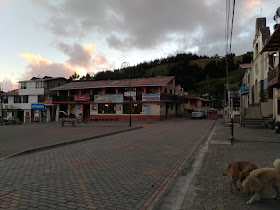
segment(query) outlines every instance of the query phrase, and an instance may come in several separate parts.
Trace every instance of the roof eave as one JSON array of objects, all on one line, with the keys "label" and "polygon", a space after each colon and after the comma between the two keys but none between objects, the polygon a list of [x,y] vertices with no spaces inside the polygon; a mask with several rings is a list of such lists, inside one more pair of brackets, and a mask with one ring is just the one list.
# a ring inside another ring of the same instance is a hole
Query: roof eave
[{"label": "roof eave", "polygon": [[278,32],[280,35],[280,25],[279,23],[275,30],[273,34],[271,35],[263,48],[260,53],[260,54],[267,51],[276,51],[280,49],[280,41],[278,40],[275,42],[279,45],[276,46],[277,48],[270,49],[269,46],[274,38],[275,36],[276,38]]}]

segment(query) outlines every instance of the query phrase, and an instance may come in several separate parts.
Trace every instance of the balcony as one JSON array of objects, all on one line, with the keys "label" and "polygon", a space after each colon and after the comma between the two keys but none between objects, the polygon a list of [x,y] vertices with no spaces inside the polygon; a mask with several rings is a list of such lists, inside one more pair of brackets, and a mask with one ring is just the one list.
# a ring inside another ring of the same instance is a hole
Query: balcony
[{"label": "balcony", "polygon": [[[160,101],[171,102],[179,102],[181,103],[188,102],[188,99],[186,97],[182,96],[181,96],[170,94],[161,93],[160,96]],[[74,102],[74,96],[69,96],[61,95],[59,96],[53,96],[53,100],[56,102]],[[142,94],[136,94],[136,101],[142,101]],[[128,102],[130,97],[124,96],[123,100]],[[94,101],[94,96],[90,96],[90,101]],[[133,102],[133,99],[132,100]]]},{"label": "balcony", "polygon": [[175,102],[182,102],[180,103],[187,102],[188,100],[188,99],[182,96],[175,95],[162,93],[160,95],[160,101]]},{"label": "balcony", "polygon": [[69,101],[73,102],[74,100],[74,96],[65,96],[61,95],[63,96],[53,96],[53,100],[56,102],[63,102],[61,101],[65,102],[69,102]]},{"label": "balcony", "polygon": [[280,87],[280,64],[272,70],[268,72],[268,87],[276,88],[274,87]]},{"label": "balcony", "polygon": [[246,84],[242,84],[242,86],[240,88],[240,93],[243,94],[249,94],[249,87],[247,86],[250,86]]}]

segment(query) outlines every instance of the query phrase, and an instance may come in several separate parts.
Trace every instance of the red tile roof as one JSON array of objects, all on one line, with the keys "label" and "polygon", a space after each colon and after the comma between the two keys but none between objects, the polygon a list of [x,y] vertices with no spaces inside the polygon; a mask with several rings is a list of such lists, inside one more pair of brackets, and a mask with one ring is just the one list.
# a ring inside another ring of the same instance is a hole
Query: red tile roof
[{"label": "red tile roof", "polygon": [[192,99],[197,100],[199,99],[193,95],[185,94],[182,95],[188,99]]},{"label": "red tile roof", "polygon": [[2,94],[5,96],[9,96],[9,95],[13,96],[14,95],[18,95],[18,90],[12,90],[14,91],[10,91]]},{"label": "red tile roof", "polygon": [[[77,82],[73,82],[51,89],[52,90],[62,90],[81,89],[102,88],[111,87],[128,87],[130,86],[130,82],[129,78],[124,80],[109,80],[93,81]],[[131,79],[131,87],[153,86],[164,86],[176,77],[172,76],[168,76],[170,77],[163,77],[143,78]]]}]

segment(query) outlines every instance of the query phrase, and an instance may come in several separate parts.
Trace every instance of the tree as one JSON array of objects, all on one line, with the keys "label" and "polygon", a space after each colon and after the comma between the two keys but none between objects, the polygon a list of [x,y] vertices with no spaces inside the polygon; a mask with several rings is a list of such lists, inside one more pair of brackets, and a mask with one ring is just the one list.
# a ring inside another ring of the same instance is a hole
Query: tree
[{"label": "tree", "polygon": [[93,80],[94,77],[92,76],[88,73],[87,74],[79,79],[82,81],[89,81]]},{"label": "tree", "polygon": [[79,78],[81,76],[79,75],[75,72],[69,77],[68,81],[72,82],[73,81]]},{"label": "tree", "polygon": [[251,62],[253,59],[253,52],[247,52],[246,54],[242,56],[242,63],[251,63]]},{"label": "tree", "polygon": [[274,15],[273,19],[276,23],[274,26],[274,28],[275,30],[278,24],[278,20],[280,19],[280,8],[279,6],[276,10],[276,14]]}]

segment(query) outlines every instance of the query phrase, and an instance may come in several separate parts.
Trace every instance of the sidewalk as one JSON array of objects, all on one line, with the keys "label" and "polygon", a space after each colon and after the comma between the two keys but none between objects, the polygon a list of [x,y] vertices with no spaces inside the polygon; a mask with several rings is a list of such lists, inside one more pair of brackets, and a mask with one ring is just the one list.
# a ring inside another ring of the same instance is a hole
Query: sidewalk
[{"label": "sidewalk", "polygon": [[[280,209],[280,196],[276,200],[270,199],[274,192],[272,188],[267,190],[265,194],[263,202],[257,202],[252,205],[247,205],[245,201],[249,200],[250,196],[245,194],[241,191],[228,192],[228,182],[231,177],[221,176],[229,163],[236,160],[247,160],[255,164],[260,168],[267,167],[273,167],[273,161],[280,157],[280,135],[269,129],[250,129],[238,126],[240,125],[235,126],[234,132],[236,140],[232,146],[230,143],[230,128],[223,125],[223,120],[218,120],[213,131],[204,145],[185,177],[178,177],[173,187],[166,194],[157,207],[157,209],[227,209]],[[240,186],[239,181],[236,185]]]}]

